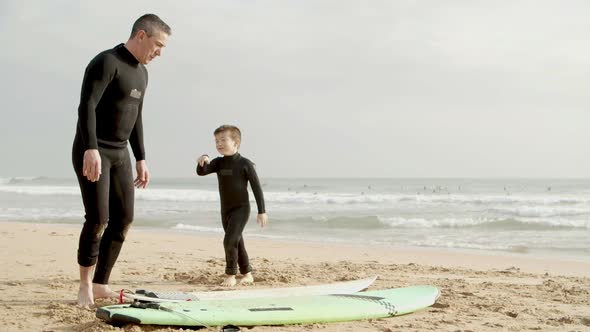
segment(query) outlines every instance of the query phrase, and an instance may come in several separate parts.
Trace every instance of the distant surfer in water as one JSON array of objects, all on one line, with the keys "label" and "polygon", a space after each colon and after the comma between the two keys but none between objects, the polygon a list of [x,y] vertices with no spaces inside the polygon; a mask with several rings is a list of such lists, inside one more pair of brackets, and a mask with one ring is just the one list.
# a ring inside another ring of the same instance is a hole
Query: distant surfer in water
[{"label": "distant surfer in water", "polygon": [[225,233],[224,240],[224,245],[226,262],[225,277],[221,285],[231,287],[237,284],[236,276],[238,269],[242,276],[239,283],[253,283],[252,268],[246,251],[242,234],[250,214],[250,204],[247,186],[249,182],[255,197],[258,211],[257,221],[263,228],[267,222],[263,193],[255,168],[255,164],[238,153],[241,141],[241,133],[238,127],[228,125],[222,125],[214,131],[215,142],[217,151],[224,156],[210,160],[208,155],[203,155],[198,158],[196,171],[198,175],[202,176],[216,172],[218,178],[221,207],[222,225]]},{"label": "distant surfer in water", "polygon": [[[92,59],[86,68],[82,84],[76,132],[72,152],[72,162],[79,184],[85,211],[85,221],[80,235],[77,256],[80,273],[78,304],[83,307],[91,307],[95,299],[117,296],[108,286],[109,278],[133,219],[134,209],[134,187],[145,188],[149,181],[149,174],[145,159],[142,118],[143,100],[148,81],[146,65],[161,53],[171,32],[171,28],[156,15],[146,14],[137,19],[133,26],[128,41],[100,53]],[[127,146],[129,142],[134,155],[137,175],[134,181],[132,166]]]}]

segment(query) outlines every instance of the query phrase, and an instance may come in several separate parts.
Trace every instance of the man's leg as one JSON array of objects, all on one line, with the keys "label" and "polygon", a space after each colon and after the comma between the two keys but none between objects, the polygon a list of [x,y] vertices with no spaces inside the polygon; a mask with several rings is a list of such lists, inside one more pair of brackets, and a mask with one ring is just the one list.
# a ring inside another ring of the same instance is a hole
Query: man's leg
[{"label": "man's leg", "polygon": [[118,151],[119,155],[115,164],[114,162],[110,172],[109,215],[109,221],[101,240],[100,245],[100,253],[92,282],[93,282],[94,298],[116,297],[117,295],[108,287],[108,283],[112,269],[119,255],[129,229],[133,220],[134,208],[134,193],[133,174],[130,160],[128,150],[124,150]]},{"label": "man's leg", "polygon": [[92,277],[94,273],[95,265],[89,266],[87,267],[79,265],[79,269],[80,277],[80,281],[78,297],[78,304],[83,307],[90,308],[90,306],[94,304],[94,300],[92,284]]},{"label": "man's leg", "polygon": [[90,307],[94,302],[92,283],[92,277],[99,254],[99,244],[103,231],[108,219],[108,189],[110,180],[108,170],[110,163],[107,157],[101,153],[102,174],[98,182],[90,182],[82,173],[82,160],[83,152],[78,151],[74,151],[73,161],[80,188],[85,211],[85,221],[79,238],[78,255],[78,261],[80,272],[80,282],[78,296],[78,305],[85,307]]}]

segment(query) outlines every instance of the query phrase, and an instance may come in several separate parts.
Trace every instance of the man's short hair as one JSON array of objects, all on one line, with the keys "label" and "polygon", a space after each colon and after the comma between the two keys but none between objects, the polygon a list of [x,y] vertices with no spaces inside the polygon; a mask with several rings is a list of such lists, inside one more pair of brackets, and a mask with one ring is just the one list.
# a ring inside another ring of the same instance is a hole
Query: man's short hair
[{"label": "man's short hair", "polygon": [[170,36],[172,32],[170,27],[155,14],[145,14],[136,20],[133,25],[130,38],[133,38],[140,30],[144,30],[149,38],[158,32],[162,32],[169,36]]}]

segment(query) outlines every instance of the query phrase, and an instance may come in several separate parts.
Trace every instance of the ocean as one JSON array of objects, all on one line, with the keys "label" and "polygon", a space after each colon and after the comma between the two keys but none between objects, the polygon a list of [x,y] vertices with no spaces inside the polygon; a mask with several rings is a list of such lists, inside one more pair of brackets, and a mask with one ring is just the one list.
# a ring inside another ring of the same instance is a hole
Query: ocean
[{"label": "ocean", "polygon": [[[304,179],[270,178],[262,180],[269,225],[262,230],[256,223],[256,206],[251,192],[252,215],[244,233],[247,238],[264,238],[284,240],[341,243],[356,245],[402,246],[436,248],[516,255],[528,255],[590,261],[590,180],[562,179],[357,179],[315,178]],[[154,179],[146,189],[136,190],[136,206],[134,227],[162,229],[192,233],[222,233],[216,176],[200,177],[196,176],[183,179]],[[83,224],[83,209],[79,189],[75,178],[19,177],[0,177],[0,222],[11,221],[34,223],[54,223]]]}]

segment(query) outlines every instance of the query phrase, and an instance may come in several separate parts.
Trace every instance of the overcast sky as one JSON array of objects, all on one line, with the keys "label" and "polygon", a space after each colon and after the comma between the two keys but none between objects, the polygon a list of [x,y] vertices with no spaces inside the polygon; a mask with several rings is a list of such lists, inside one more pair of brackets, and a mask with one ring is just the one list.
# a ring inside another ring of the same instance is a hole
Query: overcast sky
[{"label": "overcast sky", "polygon": [[193,177],[195,160],[201,153],[215,154],[212,131],[223,123],[239,125],[243,133],[241,153],[255,162],[261,177],[590,177],[590,19],[590,1],[473,1],[405,1],[293,0],[127,1],[37,1],[1,0],[0,5],[0,92],[0,176],[39,176],[74,177],[71,156],[81,81],[86,64],[99,52],[127,40],[133,21],[146,12],[156,13],[174,29],[162,56],[148,65],[150,80],[144,103],[144,124],[148,166],[152,177]]}]

